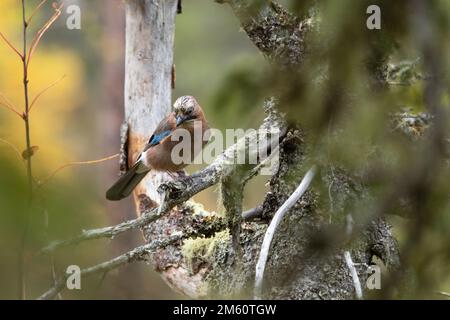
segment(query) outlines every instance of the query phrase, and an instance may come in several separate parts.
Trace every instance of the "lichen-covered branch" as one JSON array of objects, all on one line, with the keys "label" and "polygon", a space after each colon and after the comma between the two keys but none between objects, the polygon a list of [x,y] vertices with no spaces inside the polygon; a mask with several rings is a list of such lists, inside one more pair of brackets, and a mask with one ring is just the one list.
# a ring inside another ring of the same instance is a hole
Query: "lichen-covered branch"
[{"label": "lichen-covered branch", "polygon": [[[247,149],[252,145],[258,145],[260,150],[268,150],[274,145],[279,143],[273,139],[280,139],[286,131],[286,127],[282,118],[275,110],[275,101],[271,99],[265,102],[265,108],[267,116],[259,130],[255,132],[251,132],[245,136],[238,142],[230,147],[211,164],[206,168],[188,177],[183,177],[173,181],[162,183],[159,187],[159,192],[166,193],[165,200],[158,208],[153,208],[143,212],[138,218],[123,222],[117,225],[94,229],[84,230],[77,236],[68,240],[54,241],[40,251],[43,253],[48,253],[64,246],[77,244],[84,241],[105,238],[112,238],[124,232],[134,229],[143,227],[155,221],[174,207],[186,201],[196,194],[226,178],[232,175],[238,166],[236,159],[241,152],[249,152],[241,148]],[[273,133],[276,133],[272,139],[259,139]],[[249,144],[241,143],[248,140]],[[256,149],[250,148],[255,153]]]},{"label": "lichen-covered branch", "polygon": [[[192,204],[189,203],[183,206],[187,210],[186,214],[190,216],[190,225],[181,231],[173,231],[170,235],[166,235],[164,238],[156,239],[150,243],[135,248],[126,253],[105,262],[81,270],[81,275],[86,276],[95,274],[104,273],[117,268],[123,265],[137,261],[146,260],[150,259],[150,254],[170,246],[178,244],[184,240],[193,237],[203,237],[215,232],[219,232],[225,229],[226,225],[221,217],[215,217],[200,215],[198,217],[192,216],[189,209]],[[65,288],[66,282],[68,275],[64,275],[54,282],[53,286],[37,299],[52,299]]]},{"label": "lichen-covered branch", "polygon": [[[156,242],[140,246],[130,251],[112,259],[96,265],[81,270],[80,276],[87,276],[107,272],[129,263],[142,260],[145,260],[149,253],[161,247],[167,246],[181,239],[181,235],[168,236],[164,242]],[[65,288],[67,280],[69,276],[68,274],[63,274],[55,283],[53,287],[52,287],[39,297],[38,300],[43,300],[54,299],[60,291],[61,292]]]},{"label": "lichen-covered branch", "polygon": [[242,219],[247,220],[249,220],[253,218],[258,217],[262,214],[263,210],[263,208],[261,205],[254,208],[247,210],[242,213]]},{"label": "lichen-covered branch", "polygon": [[157,208],[143,215],[138,218],[123,222],[117,225],[94,229],[84,230],[78,235],[70,239],[52,242],[41,250],[41,253],[49,253],[58,249],[65,246],[74,245],[84,241],[105,238],[109,238],[111,239],[120,234],[126,231],[142,227],[154,221],[159,217]]},{"label": "lichen-covered branch", "polygon": [[270,61],[280,63],[283,65],[294,65],[301,62],[304,54],[307,50],[307,45],[304,40],[307,34],[311,29],[313,25],[313,19],[308,19],[302,20],[290,13],[285,9],[274,1],[265,0],[261,1],[233,0],[215,0],[216,2],[229,4],[233,11],[240,21],[241,25],[251,40],[258,48]]},{"label": "lichen-covered branch", "polygon": [[[166,194],[166,201],[180,200],[184,201],[201,191],[217,183],[222,179],[232,176],[236,171],[241,169],[241,165],[238,164],[238,157],[242,154],[248,154],[249,158],[255,158],[255,152],[264,151],[269,155],[273,148],[278,145],[280,139],[282,139],[286,133],[287,127],[281,115],[277,112],[275,99],[270,99],[266,101],[264,106],[267,116],[258,130],[249,132],[235,144],[230,147],[213,161],[210,165],[203,170],[190,176],[162,184],[158,189]],[[258,164],[249,166],[248,170],[257,166]]]}]

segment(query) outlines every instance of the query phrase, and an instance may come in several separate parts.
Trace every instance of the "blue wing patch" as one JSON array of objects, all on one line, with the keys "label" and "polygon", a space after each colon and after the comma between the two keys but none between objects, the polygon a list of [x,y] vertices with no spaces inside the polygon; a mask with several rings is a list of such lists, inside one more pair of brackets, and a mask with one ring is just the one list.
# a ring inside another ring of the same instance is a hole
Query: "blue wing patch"
[{"label": "blue wing patch", "polygon": [[155,134],[151,137],[149,142],[149,146],[153,146],[159,144],[163,139],[171,134],[171,130],[167,130],[162,132],[161,133]]}]

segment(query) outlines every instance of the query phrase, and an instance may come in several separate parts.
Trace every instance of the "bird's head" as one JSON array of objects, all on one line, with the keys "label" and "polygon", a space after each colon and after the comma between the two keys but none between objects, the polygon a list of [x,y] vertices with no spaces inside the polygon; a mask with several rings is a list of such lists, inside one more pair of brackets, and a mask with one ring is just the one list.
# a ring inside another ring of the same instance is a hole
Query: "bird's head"
[{"label": "bird's head", "polygon": [[197,120],[201,119],[202,115],[203,115],[202,110],[200,106],[194,97],[190,96],[182,96],[175,101],[174,106],[174,111],[176,119],[176,126],[180,126],[184,124],[191,123]]}]

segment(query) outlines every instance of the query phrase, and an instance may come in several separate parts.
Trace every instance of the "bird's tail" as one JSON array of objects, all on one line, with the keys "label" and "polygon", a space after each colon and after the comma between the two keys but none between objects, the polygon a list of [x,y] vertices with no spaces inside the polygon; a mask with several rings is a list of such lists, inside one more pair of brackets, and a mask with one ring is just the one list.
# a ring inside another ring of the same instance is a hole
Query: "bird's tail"
[{"label": "bird's tail", "polygon": [[116,182],[112,187],[110,187],[106,193],[106,199],[114,201],[120,200],[130,195],[134,189],[150,170],[149,168],[145,166],[142,162],[138,161],[124,174]]}]

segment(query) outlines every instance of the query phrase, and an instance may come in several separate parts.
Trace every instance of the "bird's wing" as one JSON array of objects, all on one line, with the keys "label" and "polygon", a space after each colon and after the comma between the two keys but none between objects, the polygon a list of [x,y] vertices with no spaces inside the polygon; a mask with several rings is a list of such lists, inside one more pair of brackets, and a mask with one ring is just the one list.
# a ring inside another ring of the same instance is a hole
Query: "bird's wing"
[{"label": "bird's wing", "polygon": [[143,151],[147,150],[151,147],[159,144],[163,139],[167,137],[172,133],[176,126],[176,124],[175,117],[173,113],[171,113],[159,123],[157,127],[152,135],[149,140]]},{"label": "bird's wing", "polygon": [[166,130],[162,132],[157,134],[153,134],[151,138],[148,143],[149,147],[159,144],[161,141],[163,139],[171,134],[172,130]]}]

